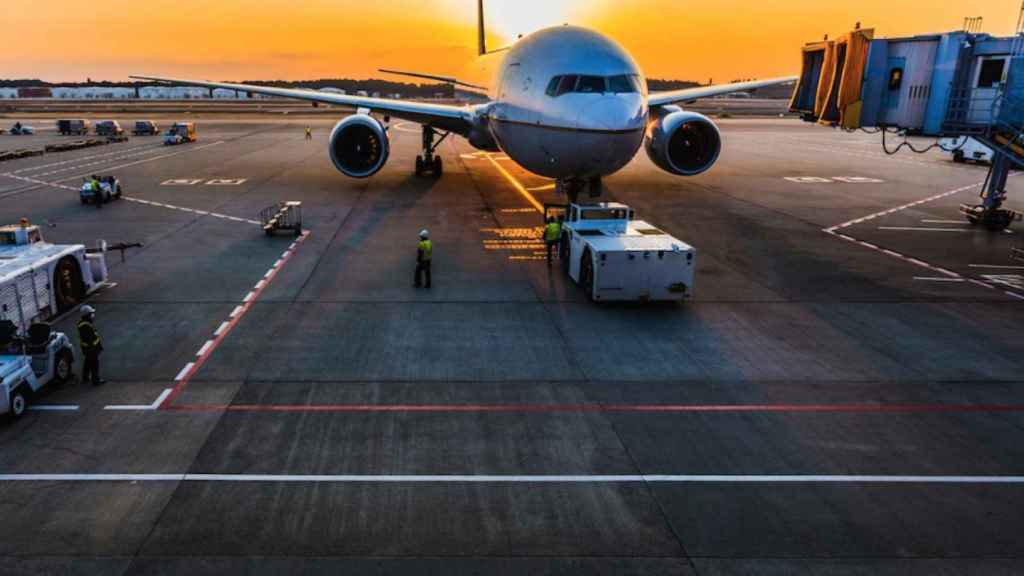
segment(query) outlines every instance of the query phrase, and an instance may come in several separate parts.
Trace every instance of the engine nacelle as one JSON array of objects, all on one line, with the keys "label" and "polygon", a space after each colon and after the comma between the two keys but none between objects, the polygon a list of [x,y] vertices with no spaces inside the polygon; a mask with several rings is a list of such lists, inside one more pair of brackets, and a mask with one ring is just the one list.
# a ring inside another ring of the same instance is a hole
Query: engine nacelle
[{"label": "engine nacelle", "polygon": [[337,123],[330,134],[329,151],[330,157],[337,169],[345,175],[356,178],[366,178],[378,172],[384,165],[389,155],[389,140],[387,132],[379,121],[367,114],[354,114]]},{"label": "engine nacelle", "polygon": [[697,175],[707,170],[717,161],[721,148],[721,138],[717,126],[707,117],[698,113],[685,111],[675,106],[664,106],[661,115],[654,117],[648,126],[644,141],[644,147],[649,157],[657,166],[670,173],[686,176]]}]

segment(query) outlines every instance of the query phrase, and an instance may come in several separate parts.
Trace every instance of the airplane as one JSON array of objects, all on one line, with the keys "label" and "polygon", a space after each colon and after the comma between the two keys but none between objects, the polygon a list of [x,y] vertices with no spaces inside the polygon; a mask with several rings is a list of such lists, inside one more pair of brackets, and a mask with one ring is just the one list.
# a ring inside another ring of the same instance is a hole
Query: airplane
[{"label": "airplane", "polygon": [[[546,28],[520,38],[503,53],[486,103],[463,106],[387,99],[251,85],[147,76],[131,76],[136,80],[228,90],[357,108],[355,113],[337,123],[329,136],[329,156],[338,171],[352,178],[368,178],[384,167],[390,152],[388,124],[392,116],[422,125],[422,153],[416,157],[415,174],[440,177],[444,167],[436,148],[450,134],[460,135],[479,151],[502,152],[524,169],[556,181],[556,189],[574,202],[585,189],[592,198],[601,195],[603,178],[628,165],[642,145],[653,163],[669,173],[686,177],[699,174],[714,166],[722,147],[717,125],[705,115],[682,109],[679,104],[710,97],[793,82],[796,76],[649,93],[643,72],[627,51],[614,40],[596,31],[576,26],[566,25]],[[483,0],[477,0],[478,53],[483,56],[500,52],[488,52],[485,40]],[[445,76],[384,70],[391,73],[442,80],[457,85],[477,87]]]}]

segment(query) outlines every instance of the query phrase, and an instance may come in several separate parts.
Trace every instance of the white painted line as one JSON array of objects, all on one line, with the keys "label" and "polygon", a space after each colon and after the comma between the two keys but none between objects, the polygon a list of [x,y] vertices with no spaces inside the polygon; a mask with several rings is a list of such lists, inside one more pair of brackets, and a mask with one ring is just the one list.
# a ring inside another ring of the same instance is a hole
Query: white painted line
[{"label": "white painted line", "polygon": [[243,306],[236,306],[231,313],[230,316],[232,318],[236,317],[239,314],[244,311],[244,310]]},{"label": "white painted line", "polygon": [[1000,265],[978,264],[969,264],[969,267],[974,268],[1002,269],[1024,269],[1024,266],[1014,265]]},{"label": "white painted line", "polygon": [[244,297],[243,302],[247,303],[253,299],[255,295],[254,292],[250,292]]},{"label": "white painted line", "polygon": [[154,410],[158,409],[167,398],[172,392],[172,389],[168,388],[163,391],[153,403],[150,407]]},{"label": "white painted line", "polygon": [[919,281],[945,282],[963,282],[966,280],[962,278],[938,277],[913,277],[914,280]]},{"label": "white painted line", "polygon": [[204,344],[199,350],[196,354],[196,356],[201,356],[205,355],[214,344],[213,340],[207,340]]},{"label": "white painted line", "polygon": [[1004,291],[1004,293],[1010,296],[1015,298],[1024,300],[1024,295],[1023,295],[1008,291]]},{"label": "white painted line", "polygon": [[193,473],[163,474],[117,474],[75,473],[47,474],[0,474],[0,481],[5,482],[168,482],[279,482],[302,483],[428,483],[437,484],[460,483],[564,483],[589,484],[614,483],[708,483],[731,484],[821,483],[861,484],[1024,484],[1024,476],[995,475],[981,476],[958,475],[952,476],[926,475],[671,475],[667,474],[635,475],[372,475],[343,474],[333,475],[246,474],[215,474]]},{"label": "white painted line", "polygon": [[225,321],[215,330],[214,335],[216,336],[220,336],[229,326],[229,322]]},{"label": "white painted line", "polygon": [[973,230],[969,228],[940,228],[918,227],[905,227],[883,226],[879,226],[878,230],[901,231],[917,231],[940,232],[970,232]]},{"label": "white painted line", "polygon": [[264,287],[265,283],[265,281],[261,279],[262,280],[258,281],[254,287],[255,290],[260,290]]},{"label": "white painted line", "polygon": [[282,259],[278,259],[272,266],[273,268],[277,268],[282,264],[283,260],[283,258],[287,257],[287,253],[285,253],[282,258]]},{"label": "white painted line", "polygon": [[52,405],[42,404],[34,405],[30,404],[27,410],[34,411],[78,411],[80,407],[77,405]]},{"label": "white painted line", "polygon": [[289,251],[294,250],[297,245],[297,242],[293,242],[289,247]]},{"label": "white painted line", "polygon": [[176,376],[174,380],[179,381],[183,379],[194,366],[194,362],[189,362],[182,368]]},{"label": "white painted line", "polygon": [[[172,389],[168,388],[163,390],[163,391],[153,403],[146,405],[110,405],[104,406],[104,410],[119,411],[156,411],[164,401],[171,393]],[[190,362],[186,367],[186,369],[191,368],[192,364]]]},{"label": "white painted line", "polygon": [[275,273],[275,269],[272,268],[266,272],[264,276],[264,278],[268,278]]},{"label": "white painted line", "polygon": [[947,224],[967,224],[966,220],[952,220],[930,219],[922,219],[921,222],[924,223]]}]

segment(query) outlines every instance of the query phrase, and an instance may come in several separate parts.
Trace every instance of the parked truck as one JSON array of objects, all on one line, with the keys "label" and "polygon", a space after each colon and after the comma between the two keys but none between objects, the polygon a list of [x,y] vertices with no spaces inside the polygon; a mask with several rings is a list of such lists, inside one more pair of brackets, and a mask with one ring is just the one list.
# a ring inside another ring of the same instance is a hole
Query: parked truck
[{"label": "parked truck", "polygon": [[194,142],[198,139],[194,123],[188,122],[189,123],[180,122],[172,125],[165,135],[164,141],[164,145],[175,145],[190,142]]},{"label": "parked truck", "polygon": [[120,136],[124,134],[124,131],[117,120],[104,120],[96,123],[95,132],[97,136]]},{"label": "parked truck", "polygon": [[80,136],[88,134],[91,124],[89,120],[83,119],[62,119],[57,121],[57,130],[60,135],[78,135]]},{"label": "parked truck", "polygon": [[591,204],[549,205],[545,207],[545,217],[564,217],[559,253],[563,268],[572,280],[583,288],[588,298],[594,301],[683,301],[692,295],[697,250],[645,221],[634,220],[633,212],[627,205],[611,202]]}]

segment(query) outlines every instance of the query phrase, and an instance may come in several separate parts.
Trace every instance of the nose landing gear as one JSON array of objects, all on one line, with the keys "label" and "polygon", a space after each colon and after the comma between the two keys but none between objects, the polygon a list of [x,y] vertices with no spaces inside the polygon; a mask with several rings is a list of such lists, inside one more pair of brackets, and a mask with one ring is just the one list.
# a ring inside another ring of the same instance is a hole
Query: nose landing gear
[{"label": "nose landing gear", "polygon": [[443,165],[441,157],[435,154],[436,149],[451,132],[445,132],[435,141],[438,132],[430,126],[424,125],[422,129],[422,143],[423,151],[422,155],[417,155],[415,163],[415,175],[418,177],[430,173],[436,178],[440,178],[443,172]]},{"label": "nose landing gear", "polygon": [[580,193],[585,190],[590,198],[596,198],[602,195],[603,188],[603,184],[600,177],[593,177],[589,178],[571,178],[561,179],[556,181],[556,192],[565,194],[570,203],[577,203]]}]

